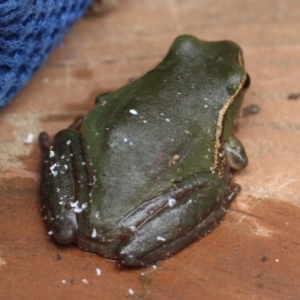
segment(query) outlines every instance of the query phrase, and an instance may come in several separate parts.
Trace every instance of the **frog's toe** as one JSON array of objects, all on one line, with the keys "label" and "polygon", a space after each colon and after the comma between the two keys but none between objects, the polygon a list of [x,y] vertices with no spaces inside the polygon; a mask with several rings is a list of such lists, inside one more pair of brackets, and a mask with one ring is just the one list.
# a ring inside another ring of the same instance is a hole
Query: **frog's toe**
[{"label": "frog's toe", "polygon": [[59,243],[64,245],[69,244],[73,242],[77,239],[78,229],[78,227],[75,214],[71,212],[68,215],[61,218],[59,216],[51,222],[50,226],[50,230],[49,234],[52,235],[55,240]]},{"label": "frog's toe", "polygon": [[143,264],[135,255],[124,252],[126,251],[121,251],[118,255],[118,260],[122,265],[131,266],[143,266]]}]

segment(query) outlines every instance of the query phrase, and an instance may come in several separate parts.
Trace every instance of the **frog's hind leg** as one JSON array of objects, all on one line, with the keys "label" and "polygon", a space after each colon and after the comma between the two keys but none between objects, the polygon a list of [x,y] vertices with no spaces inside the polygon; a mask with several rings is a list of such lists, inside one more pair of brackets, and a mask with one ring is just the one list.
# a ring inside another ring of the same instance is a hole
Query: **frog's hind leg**
[{"label": "frog's hind leg", "polygon": [[209,232],[219,223],[236,194],[240,191],[239,185],[235,185],[231,188],[226,190],[214,206],[209,208],[210,203],[205,207],[201,206],[201,197],[204,202],[209,197],[219,197],[221,193],[217,191],[218,183],[214,188],[211,186],[202,188],[182,199],[173,207],[166,208],[146,222],[121,244],[119,248],[118,259],[122,264],[130,266],[142,266],[154,263],[174,254],[182,249],[189,244],[202,237]]},{"label": "frog's hind leg", "polygon": [[82,150],[80,133],[72,129],[67,129],[59,132],[55,137],[52,145],[50,144],[48,136],[45,132],[41,133],[39,137],[39,142],[42,152],[42,162],[39,195],[42,202],[42,208],[43,214],[48,226],[49,234],[53,236],[56,241],[63,244],[67,244],[76,240],[78,228],[76,212],[82,210],[82,203],[86,202],[88,197],[88,183],[86,167],[84,161]]}]

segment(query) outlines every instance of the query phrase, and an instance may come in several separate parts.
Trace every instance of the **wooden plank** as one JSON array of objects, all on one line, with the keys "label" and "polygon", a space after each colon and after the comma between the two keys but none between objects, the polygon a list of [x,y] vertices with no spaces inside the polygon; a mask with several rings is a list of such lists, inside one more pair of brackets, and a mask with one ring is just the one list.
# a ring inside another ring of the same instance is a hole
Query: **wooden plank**
[{"label": "wooden plank", "polygon": [[[80,298],[95,299],[221,299],[300,299],[300,293],[300,254],[300,195],[298,188],[300,162],[299,149],[300,137],[299,124],[300,98],[288,99],[291,94],[297,95],[300,91],[299,83],[300,49],[299,39],[300,25],[300,1],[271,1],[233,0],[197,1],[122,0],[115,10],[100,18],[83,19],[76,24],[67,35],[63,44],[53,52],[45,66],[37,72],[29,84],[0,115],[0,299],[76,299]],[[175,256],[158,264],[156,268],[128,269],[118,267],[116,263],[82,251],[75,246],[63,247],[52,242],[48,237],[40,212],[40,204],[37,197],[39,160],[39,150],[35,138],[34,144],[24,145],[28,133],[33,133],[36,138],[39,131],[46,130],[52,135],[72,122],[75,116],[88,113],[94,105],[94,98],[98,93],[115,90],[155,66],[164,56],[174,38],[181,33],[190,33],[207,40],[231,39],[242,46],[247,69],[252,79],[252,85],[245,97],[243,108],[253,103],[261,107],[259,114],[240,118],[237,136],[245,146],[250,160],[249,166],[243,171],[235,174],[234,181],[242,184],[242,191],[231,207],[222,224],[204,239],[198,241]],[[101,269],[102,275],[97,277],[96,268]],[[135,291],[132,296],[128,289]]]}]

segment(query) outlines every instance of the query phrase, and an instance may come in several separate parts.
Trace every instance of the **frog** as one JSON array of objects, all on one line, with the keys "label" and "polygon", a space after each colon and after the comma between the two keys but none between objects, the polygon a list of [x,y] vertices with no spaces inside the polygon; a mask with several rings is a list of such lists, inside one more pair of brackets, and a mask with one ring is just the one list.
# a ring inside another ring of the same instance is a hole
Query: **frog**
[{"label": "frog", "polygon": [[58,132],[51,142],[48,133],[42,132],[39,137],[42,158],[39,194],[42,202],[42,212],[48,228],[48,232],[56,242],[65,245],[75,243],[81,249],[117,261],[121,266],[142,267],[156,263],[175,254],[213,230],[221,221],[234,198],[240,191],[240,186],[232,181],[233,172],[246,168],[248,160],[244,147],[234,134],[237,117],[246,91],[250,85],[250,77],[245,70],[241,46],[229,40],[205,41],[185,33],[175,39],[162,61],[150,71],[115,91],[99,95],[96,100],[96,105],[86,117],[81,117],[69,127]]}]

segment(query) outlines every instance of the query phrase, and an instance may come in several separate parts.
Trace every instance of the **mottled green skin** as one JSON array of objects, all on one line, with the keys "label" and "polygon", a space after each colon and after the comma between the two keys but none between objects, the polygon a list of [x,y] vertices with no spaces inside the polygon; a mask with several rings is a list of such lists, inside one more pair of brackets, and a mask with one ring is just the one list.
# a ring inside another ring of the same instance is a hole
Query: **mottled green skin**
[{"label": "mottled green skin", "polygon": [[[231,185],[230,168],[241,169],[247,165],[247,159],[243,146],[232,134],[233,122],[240,107],[245,89],[249,84],[249,79],[243,67],[240,47],[231,41],[206,42],[189,35],[182,35],[176,39],[164,60],[153,70],[115,92],[99,98],[96,106],[85,120],[81,132],[69,129],[60,132],[54,137],[51,158],[48,149],[44,145],[44,163],[42,168],[41,195],[49,229],[57,241],[64,244],[75,242],[82,248],[118,260],[124,265],[141,266],[155,262],[175,253],[190,243],[204,235],[220,221],[233,198],[239,191],[239,185]],[[71,205],[77,200],[88,205],[79,213],[75,213]],[[170,198],[177,200],[175,205],[171,206]],[[216,132],[219,127],[220,135]],[[224,113],[224,118],[219,116]]]}]

